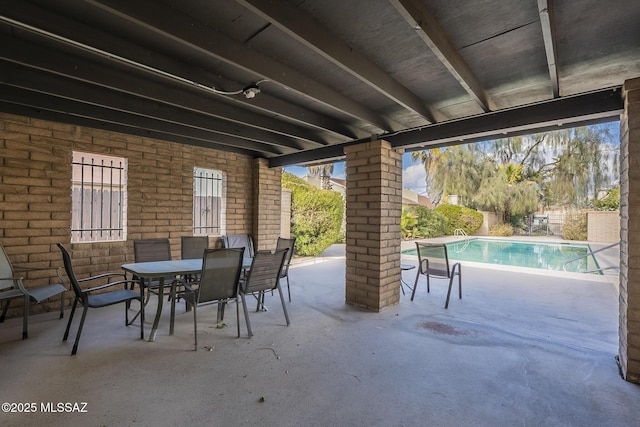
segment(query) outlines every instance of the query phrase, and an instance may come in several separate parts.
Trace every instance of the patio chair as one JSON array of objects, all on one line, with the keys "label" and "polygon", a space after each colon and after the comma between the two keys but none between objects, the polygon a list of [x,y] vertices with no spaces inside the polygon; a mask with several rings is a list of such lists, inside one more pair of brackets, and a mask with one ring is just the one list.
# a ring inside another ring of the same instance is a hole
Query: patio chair
[{"label": "patio chair", "polygon": [[247,326],[249,337],[253,336],[247,308],[245,296],[249,294],[256,296],[259,302],[264,292],[277,289],[279,293],[287,325],[290,325],[289,318],[283,293],[279,283],[284,262],[288,249],[282,249],[271,252],[263,250],[256,252],[250,269],[246,278],[241,279],[240,286],[240,294]]},{"label": "patio chair", "polygon": [[225,248],[245,248],[245,251],[243,257],[253,257],[255,253],[254,246],[253,237],[249,234],[235,234],[233,235],[227,235],[223,236],[223,244]]},{"label": "patio chair", "polygon": [[291,301],[290,284],[289,280],[288,273],[289,268],[294,251],[296,238],[286,238],[278,237],[276,248],[276,250],[283,249],[289,249],[286,255],[281,273],[280,278],[286,278],[287,283],[288,297],[290,303]]},{"label": "patio chair", "polygon": [[[172,259],[171,254],[170,242],[168,238],[154,238],[150,239],[138,239],[133,241],[134,247],[134,259],[135,263],[142,262],[167,261]],[[148,283],[141,279],[143,288],[146,294],[144,306],[146,306],[150,298],[151,292],[155,293],[159,285],[159,282],[155,280]],[[171,283],[176,277],[165,277],[165,283]],[[133,277],[134,280],[140,280],[136,277]]]},{"label": "patio chair", "polygon": [[212,304],[218,304],[218,322],[223,320],[225,306],[227,302],[234,300],[236,304],[237,337],[240,336],[238,289],[239,281],[242,270],[244,248],[224,248],[220,249],[206,249],[203,253],[202,270],[196,283],[198,288],[194,288],[193,283],[184,282],[185,290],[179,293],[190,305],[193,309],[194,330],[195,338],[195,350],[198,350],[197,325],[197,307]]},{"label": "patio chair", "polygon": [[202,258],[204,252],[207,248],[208,250],[209,240],[207,236],[181,236],[181,259],[198,259]]},{"label": "patio chair", "polygon": [[461,267],[460,263],[456,262],[450,265],[448,257],[446,244],[428,244],[416,242],[419,263],[415,281],[411,297],[411,301],[413,301],[419,279],[421,275],[425,275],[427,279],[427,292],[430,292],[430,277],[438,278],[449,279],[449,283],[446,301],[444,308],[448,308],[454,278],[458,275],[459,299],[462,299],[461,274]]},{"label": "patio chair", "polygon": [[[14,299],[23,298],[23,326],[22,339],[28,339],[28,318],[30,313],[30,309],[32,302],[36,304],[59,294],[60,296],[60,313],[59,318],[63,318],[64,311],[64,292],[68,289],[62,284],[52,284],[39,287],[26,288],[23,283],[23,277],[18,276],[14,273],[17,271],[23,272],[33,270],[54,270],[50,267],[40,268],[27,268],[13,267],[2,245],[0,245],[0,306],[4,301],[4,305],[0,318],[0,323],[4,322],[10,304]],[[60,268],[57,268],[57,274],[63,284],[65,282],[60,273]]]},{"label": "patio chair", "polygon": [[[205,250],[208,249],[209,241],[208,236],[181,236],[181,259],[202,259]],[[199,280],[197,275],[189,275],[183,278],[187,283]]]},{"label": "patio chair", "polygon": [[[127,280],[124,273],[106,273],[81,279],[77,279],[72,268],[71,257],[62,244],[57,244],[62,254],[65,270],[75,295],[67,326],[63,337],[63,341],[67,340],[76,308],[79,303],[84,308],[72,350],[71,355],[76,355],[88,308],[99,308],[125,302],[125,325],[129,326],[133,321],[129,322],[128,309],[131,301],[138,300],[141,306],[140,312],[140,338],[144,340],[144,314],[143,305],[144,294],[142,285],[139,281]],[[108,283],[82,290],[81,283],[92,282],[96,280]],[[135,292],[133,288],[137,283],[140,287],[140,293]],[[110,283],[111,278],[122,278],[122,279]],[[110,288],[122,288],[111,290]],[[127,285],[131,286],[130,290]]]}]

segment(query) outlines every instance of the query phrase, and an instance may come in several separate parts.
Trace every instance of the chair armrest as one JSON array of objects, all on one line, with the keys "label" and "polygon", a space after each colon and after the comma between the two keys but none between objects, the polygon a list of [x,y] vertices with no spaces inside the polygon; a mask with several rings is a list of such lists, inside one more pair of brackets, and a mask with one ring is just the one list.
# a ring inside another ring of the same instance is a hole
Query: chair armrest
[{"label": "chair armrest", "polygon": [[22,292],[22,287],[16,286],[16,284],[20,282],[24,278],[22,277],[0,277],[0,280],[6,281],[10,280],[14,282],[14,285],[11,287],[7,287],[2,289],[2,291],[20,289]]},{"label": "chair armrest", "polygon": [[102,279],[109,277],[113,277],[117,276],[122,277],[126,280],[126,276],[125,273],[113,272],[109,272],[111,273],[106,273],[81,279],[77,279],[79,283],[93,280]]},{"label": "chair armrest", "polygon": [[131,284],[140,286],[142,292],[142,286],[140,282],[136,280],[122,280],[120,281],[112,282],[102,285],[82,290],[84,291],[82,292],[87,294],[91,292],[104,289],[118,285],[124,285],[125,290],[127,286],[127,284]]},{"label": "chair armrest", "polygon": [[[16,287],[26,296],[31,296],[30,292],[24,287],[23,281],[24,277],[20,276],[21,277],[4,278],[0,278],[0,280],[13,280],[17,286],[14,285],[14,290]],[[23,268],[22,271],[39,270],[51,270],[55,269],[58,277],[60,279],[62,286],[68,289],[65,281],[61,273],[61,267],[40,267],[38,268]]]}]

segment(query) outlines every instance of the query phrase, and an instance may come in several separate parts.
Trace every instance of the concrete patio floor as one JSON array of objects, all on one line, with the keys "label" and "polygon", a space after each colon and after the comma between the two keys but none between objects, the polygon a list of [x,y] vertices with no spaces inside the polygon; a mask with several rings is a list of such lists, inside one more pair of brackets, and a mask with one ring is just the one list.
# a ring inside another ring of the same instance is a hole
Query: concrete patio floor
[{"label": "concrete patio floor", "polygon": [[[463,264],[463,299],[452,298],[448,311],[444,309],[446,282],[436,279],[429,295],[423,278],[414,301],[402,294],[400,304],[377,314],[360,310],[344,304],[345,270],[340,246],[317,258],[298,261],[290,270],[293,301],[288,306],[292,324],[287,328],[278,297],[267,297],[268,312],[249,311],[255,336],[249,340],[241,313],[242,337],[236,338],[235,307],[228,307],[224,329],[215,328],[215,305],[198,310],[200,350],[194,352],[192,316],[180,307],[174,336],[168,336],[168,304],[155,342],[140,341],[138,327],[124,327],[122,307],[90,310],[77,356],[69,356],[73,340],[61,342],[66,322],[49,313],[31,316],[30,339],[21,341],[21,319],[10,319],[0,326],[1,402],[36,403],[36,413],[0,413],[0,424],[4,426],[147,426],[238,425],[303,426],[638,426],[640,386],[622,381],[615,360],[618,347],[618,301],[615,276],[600,277],[571,274],[532,274],[529,270],[485,268]],[[42,413],[41,404],[51,402],[86,403],[86,413]],[[149,322],[154,309],[153,300],[147,308]],[[403,274],[412,283],[415,270]]]}]

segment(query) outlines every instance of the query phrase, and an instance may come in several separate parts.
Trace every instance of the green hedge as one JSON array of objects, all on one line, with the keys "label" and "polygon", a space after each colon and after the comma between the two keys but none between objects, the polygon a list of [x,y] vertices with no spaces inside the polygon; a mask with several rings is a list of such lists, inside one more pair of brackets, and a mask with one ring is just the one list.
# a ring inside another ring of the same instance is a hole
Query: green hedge
[{"label": "green hedge", "polygon": [[454,230],[459,229],[459,228],[464,230],[466,234],[473,234],[481,227],[484,219],[482,213],[463,206],[447,204],[443,204],[436,207],[434,211],[446,217],[448,222],[446,232],[446,234],[450,235],[454,234]]},{"label": "green hedge", "polygon": [[407,237],[424,238],[430,238],[445,235],[447,231],[447,219],[441,214],[423,206],[413,206],[406,211],[415,218],[416,222],[413,228],[413,232],[407,235]]},{"label": "green hedge", "polygon": [[292,233],[296,238],[296,250],[299,255],[313,256],[318,254],[340,239],[341,235],[340,231],[343,215],[343,199],[339,193],[329,190],[322,190],[315,187],[295,175],[284,172],[281,184],[292,191],[292,215],[294,222],[291,229]]}]

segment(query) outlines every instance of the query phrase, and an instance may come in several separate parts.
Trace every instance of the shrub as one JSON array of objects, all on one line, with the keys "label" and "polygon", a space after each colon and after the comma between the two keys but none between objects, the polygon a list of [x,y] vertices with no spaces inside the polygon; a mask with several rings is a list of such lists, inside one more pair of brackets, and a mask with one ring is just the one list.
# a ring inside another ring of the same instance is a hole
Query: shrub
[{"label": "shrub", "polygon": [[446,234],[448,220],[442,215],[424,206],[414,206],[408,209],[409,213],[413,215],[416,219],[416,222],[414,236],[420,238],[429,238],[441,236]]},{"label": "shrub", "polygon": [[599,200],[594,200],[593,204],[596,209],[609,211],[614,210],[618,210],[620,207],[620,188],[619,186],[612,189],[607,192],[606,196]]},{"label": "shrub", "polygon": [[562,238],[568,240],[574,240],[587,241],[587,216],[585,212],[573,212],[566,218],[562,227]]},{"label": "shrub", "polygon": [[453,235],[455,229],[460,229],[464,230],[466,234],[472,234],[478,230],[482,225],[484,219],[482,213],[466,207],[457,205],[443,204],[436,207],[435,212],[442,214],[447,219],[448,223],[446,231],[446,234]]},{"label": "shrub", "polygon": [[283,173],[282,185],[292,191],[292,215],[294,222],[291,229],[292,233],[296,238],[296,249],[298,254],[311,256],[317,255],[341,238],[340,230],[343,216],[343,200],[339,193],[329,190],[321,190],[290,173]]},{"label": "shrub", "polygon": [[489,234],[491,236],[511,237],[514,233],[514,229],[512,225],[508,224],[495,224],[490,227]]},{"label": "shrub", "polygon": [[417,230],[417,217],[411,212],[407,209],[403,207],[401,214],[401,231],[403,239],[411,238],[415,238]]}]

